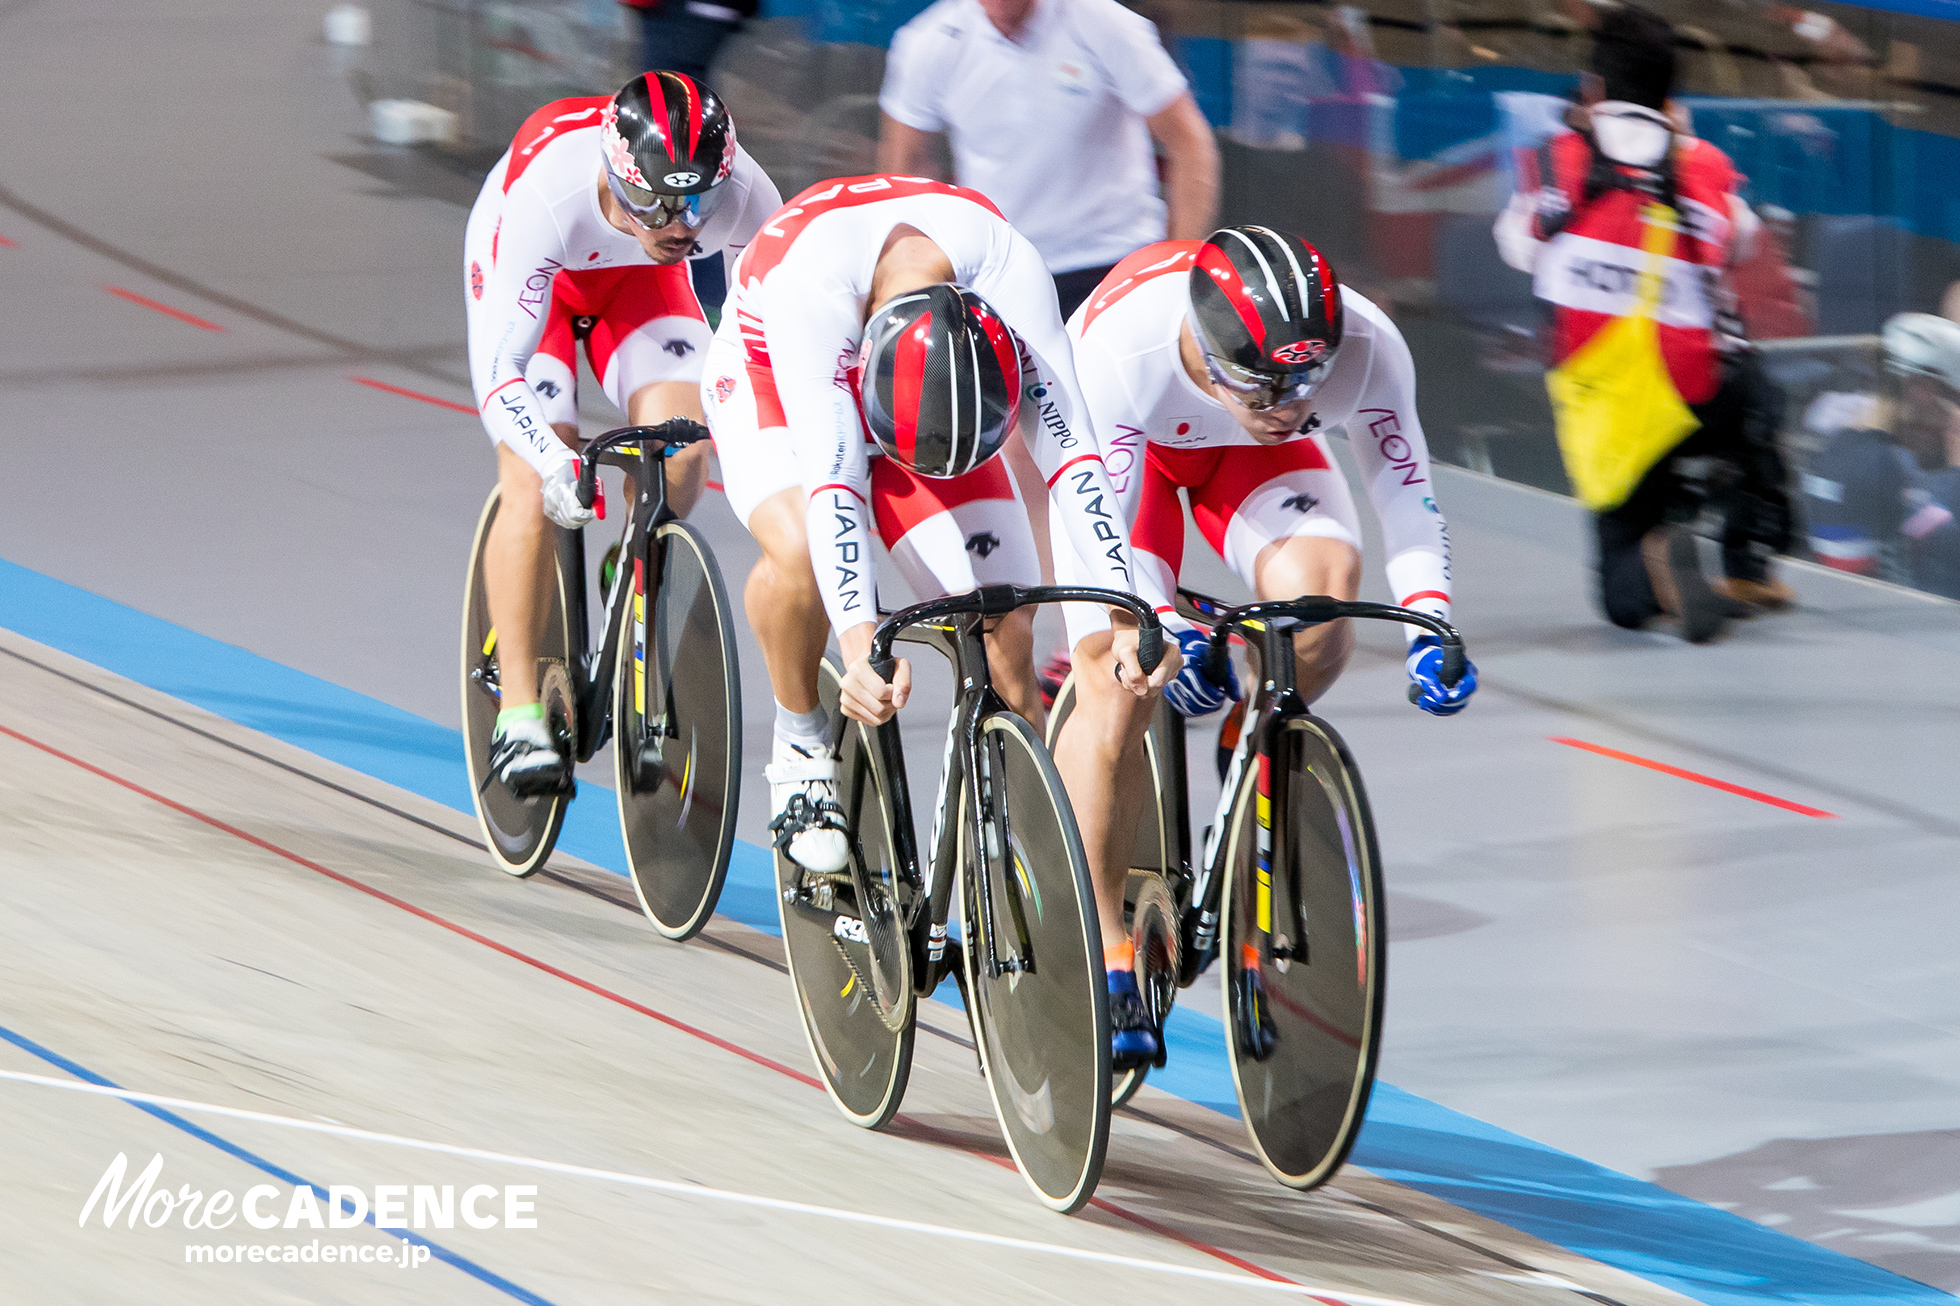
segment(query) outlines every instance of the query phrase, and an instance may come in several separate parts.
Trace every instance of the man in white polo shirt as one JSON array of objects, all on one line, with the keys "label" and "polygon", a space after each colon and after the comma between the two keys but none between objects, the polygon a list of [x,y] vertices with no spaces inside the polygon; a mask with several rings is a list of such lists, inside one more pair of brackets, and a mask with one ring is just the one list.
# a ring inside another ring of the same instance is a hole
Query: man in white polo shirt
[{"label": "man in white polo shirt", "polygon": [[[1167,239],[1201,240],[1213,228],[1219,187],[1219,157],[1211,129],[1150,22],[1114,0],[939,0],[899,30],[891,46],[880,101],[883,116],[878,158],[880,172],[927,176],[934,132],[949,134],[957,184],[982,191],[1041,254],[1056,283],[1065,319],[1122,257],[1145,244]],[[1150,138],[1154,136],[1164,152],[1162,194]]]}]

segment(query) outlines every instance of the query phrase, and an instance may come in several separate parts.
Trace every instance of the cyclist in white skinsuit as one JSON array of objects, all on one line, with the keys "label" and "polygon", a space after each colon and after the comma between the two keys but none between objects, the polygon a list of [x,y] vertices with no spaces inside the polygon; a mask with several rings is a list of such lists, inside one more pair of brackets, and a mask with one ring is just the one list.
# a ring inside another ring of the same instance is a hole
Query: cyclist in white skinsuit
[{"label": "cyclist in white skinsuit", "polygon": [[[907,700],[911,672],[903,661],[889,686],[869,668],[867,655],[877,616],[874,528],[919,598],[1001,582],[1039,584],[1039,566],[1023,495],[1047,493],[1058,582],[1133,591],[1128,535],[1083,411],[1052,283],[1039,256],[978,193],[924,179],[871,175],[822,183],[799,195],[769,220],[733,268],[731,297],[704,371],[703,394],[730,503],[764,549],[747,589],[747,607],[777,695],[777,746],[770,774],[776,810],[832,811],[826,822],[785,830],[786,852],[811,870],[840,869],[846,849],[833,801],[837,768],[817,696],[817,664],[833,628],[847,664],[841,706],[852,719],[882,723]],[[1125,612],[1074,650],[1080,664],[1100,668],[1081,710],[1098,728],[1056,759],[1084,837],[1107,944],[1123,937],[1122,889],[1141,800],[1142,736],[1169,663],[1147,679],[1137,672],[1135,627]],[[1038,723],[1042,709],[1032,670],[1032,609],[1022,609],[989,637],[996,685],[1016,710]],[[995,451],[1013,423],[1047,486],[1020,487]],[[965,434],[983,408],[1000,418],[973,446]],[[942,361],[936,374],[923,363],[929,336]],[[959,456],[930,454],[950,441]],[[995,385],[996,400],[971,401]]]},{"label": "cyclist in white skinsuit", "polygon": [[[686,259],[743,246],[780,200],[774,185],[737,144],[725,107],[691,78],[656,71],[636,78],[616,96],[559,100],[535,111],[487,177],[467,223],[464,263],[471,376],[486,429],[498,450],[501,502],[485,555],[485,591],[498,637],[501,702],[490,771],[520,795],[560,790],[569,778],[569,763],[552,744],[537,697],[535,649],[552,546],[544,519],[574,529],[593,518],[573,494],[578,434],[575,382],[580,340],[608,397],[636,424],[653,424],[676,415],[699,417],[698,379],[709,330],[690,283]],[[705,480],[707,450],[696,446],[669,460],[672,501],[682,514],[692,506]]]},{"label": "cyclist in white skinsuit", "polygon": [[[1170,614],[1185,539],[1183,488],[1202,534],[1261,600],[1320,594],[1352,600],[1359,589],[1362,540],[1353,497],[1327,443],[1326,431],[1343,428],[1383,531],[1387,576],[1395,603],[1447,620],[1451,609],[1450,549],[1416,409],[1414,361],[1392,320],[1364,296],[1340,286],[1323,257],[1302,241],[1264,228],[1222,229],[1204,242],[1160,242],[1126,257],[1070,320],[1078,377],[1131,529],[1142,589],[1187,646],[1185,669],[1167,695],[1186,716],[1217,710],[1236,687],[1209,683],[1192,651],[1203,636]],[[1312,629],[1296,641],[1300,695],[1311,703],[1340,675],[1353,647],[1346,621]],[[1447,691],[1439,681],[1441,647],[1427,634],[1412,638],[1408,669],[1424,709],[1444,715],[1459,711],[1475,688],[1474,672]]]}]

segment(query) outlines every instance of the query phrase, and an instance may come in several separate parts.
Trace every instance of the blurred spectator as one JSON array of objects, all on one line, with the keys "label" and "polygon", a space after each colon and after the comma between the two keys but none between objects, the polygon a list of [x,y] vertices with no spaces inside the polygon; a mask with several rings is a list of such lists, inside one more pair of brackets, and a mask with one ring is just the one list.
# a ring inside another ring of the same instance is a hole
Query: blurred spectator
[{"label": "blurred spectator", "polygon": [[1376,57],[1366,13],[1352,6],[1338,6],[1330,17],[1324,34],[1303,16],[1281,10],[1257,9],[1246,19],[1245,38],[1235,46],[1233,61],[1233,122],[1227,134],[1239,143],[1260,148],[1300,151],[1311,141],[1366,150],[1371,146],[1372,121],[1368,112],[1402,89],[1402,74]]},{"label": "blurred spectator", "polygon": [[[1214,227],[1221,166],[1213,133],[1151,23],[1114,0],[940,0],[900,29],[890,49],[881,97],[880,171],[928,176],[933,132],[949,135],[956,183],[982,191],[1039,250],[1055,280],[1065,318],[1121,258],[1142,245],[1165,239],[1202,239]],[[1164,150],[1162,198],[1150,143],[1153,135]]]},{"label": "blurred spectator", "polygon": [[[1645,210],[1655,202],[1678,213],[1681,227],[1660,267],[1664,286],[1654,315],[1660,365],[1697,425],[1650,464],[1621,503],[1595,513],[1602,607],[1615,625],[1636,629],[1663,612],[1680,618],[1683,636],[1697,643],[1712,637],[1747,604],[1780,608],[1791,600],[1789,588],[1769,575],[1770,555],[1789,544],[1787,476],[1777,442],[1782,397],[1745,341],[1717,328],[1716,290],[1722,268],[1752,245],[1758,219],[1736,192],[1740,180],[1723,152],[1691,135],[1670,98],[1676,75],[1675,39],[1665,19],[1627,5],[1600,17],[1581,107],[1567,118],[1573,128],[1539,148],[1529,181],[1498,219],[1494,234],[1506,263],[1534,275],[1534,295],[1552,305],[1552,364],[1563,367],[1609,325],[1642,314],[1640,291],[1649,263]],[[1724,581],[1709,585],[1688,523],[1701,505],[1678,460],[1711,456],[1733,465],[1740,475],[1722,492]]]},{"label": "blurred spectator", "polygon": [[1889,424],[1902,449],[1916,463],[1917,485],[1907,494],[1911,511],[1900,524],[1900,531],[1907,541],[1914,585],[1945,597],[1960,599],[1960,525],[1954,518],[1960,511],[1960,325],[1933,314],[1905,313],[1888,320],[1882,334],[1888,383],[1891,388]]},{"label": "blurred spectator", "polygon": [[623,0],[619,2],[639,12],[642,35],[641,71],[666,68],[705,82],[709,67],[724,41],[758,11],[758,0]]},{"label": "blurred spectator", "polygon": [[1783,339],[1810,336],[1815,333],[1814,294],[1805,283],[1804,274],[1794,267],[1791,256],[1795,238],[1795,215],[1777,205],[1763,205],[1758,212],[1762,225],[1753,253],[1737,260],[1729,279],[1742,318],[1753,339]]},{"label": "blurred spectator", "polygon": [[1805,414],[1805,425],[1824,440],[1801,479],[1811,550],[1817,561],[1835,569],[1873,578],[1885,575],[1885,547],[1896,542],[1907,515],[1914,474],[1911,459],[1884,431],[1879,400],[1871,394],[1828,392],[1816,397]]},{"label": "blurred spectator", "polygon": [[1942,296],[1939,314],[1951,321],[1960,322],[1960,280],[1956,280],[1948,285]]}]

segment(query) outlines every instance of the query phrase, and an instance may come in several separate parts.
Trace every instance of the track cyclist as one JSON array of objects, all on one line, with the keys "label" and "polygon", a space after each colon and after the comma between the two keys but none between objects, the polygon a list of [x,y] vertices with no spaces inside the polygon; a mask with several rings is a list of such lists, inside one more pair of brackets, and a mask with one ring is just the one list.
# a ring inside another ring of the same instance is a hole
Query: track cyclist
[{"label": "track cyclist", "polygon": [[[746,590],[747,612],[769,669],[777,707],[773,760],[768,770],[779,847],[808,870],[835,871],[847,864],[847,836],[835,797],[838,768],[818,693],[818,666],[832,628],[844,656],[841,708],[851,719],[881,724],[907,701],[912,676],[902,660],[888,685],[867,661],[878,610],[871,537],[875,531],[917,599],[998,583],[1040,584],[1040,563],[1023,495],[999,450],[1016,429],[1046,484],[1057,583],[1134,591],[1128,534],[1083,411],[1053,284],[1039,255],[978,192],[923,179],[875,174],[818,183],[773,215],[734,266],[729,306],[711,346],[702,388],[729,501],[763,549]],[[1160,689],[1177,669],[1170,654],[1149,678],[1139,675],[1134,617],[1071,604],[1094,614],[1092,634],[1072,646],[1078,667],[1091,668],[1078,710],[1093,727],[1055,760],[1076,816],[1097,898],[1114,994],[1136,988],[1108,947],[1127,943],[1122,902],[1130,844],[1147,790],[1142,743]],[[993,682],[1014,710],[1037,726],[1044,715],[1032,663],[1033,608],[1006,617],[988,639]],[[1147,1021],[1118,998],[1111,1005],[1118,1054],[1149,1032]]]},{"label": "track cyclist", "polygon": [[[534,650],[555,552],[545,521],[578,530],[595,515],[577,502],[577,347],[581,341],[607,396],[637,425],[651,425],[677,415],[701,419],[697,387],[710,332],[690,282],[686,260],[744,246],[781,198],[766,174],[738,145],[729,111],[709,89],[683,74],[655,71],[637,77],[616,95],[558,100],[533,112],[487,177],[468,220],[465,255],[469,356],[474,389],[486,429],[497,449],[501,504],[484,557],[486,595],[498,640],[502,698],[491,755],[491,772],[520,797],[562,790],[570,781],[570,762],[553,747],[538,698]],[[698,444],[668,460],[671,501],[685,515],[705,483],[707,449]]]},{"label": "track cyclist", "polygon": [[[1223,228],[1202,242],[1161,242],[1132,253],[1111,272],[1068,323],[1085,400],[1131,525],[1142,595],[1158,605],[1186,651],[1183,668],[1165,696],[1185,716],[1202,716],[1241,696],[1235,683],[1212,683],[1198,655],[1206,637],[1171,612],[1185,539],[1183,489],[1204,537],[1261,600],[1317,595],[1353,600],[1359,588],[1362,538],[1349,485],[1333,459],[1325,433],[1343,427],[1382,528],[1389,585],[1397,604],[1448,620],[1451,600],[1450,549],[1417,413],[1413,359],[1396,326],[1374,303],[1340,284],[1322,254],[1300,239],[1262,226]],[[1310,628],[1295,639],[1299,696],[1311,704],[1341,675],[1353,648],[1349,621]],[[1440,681],[1442,652],[1435,635],[1412,635],[1405,663],[1417,705],[1440,716],[1460,712],[1476,688],[1474,667],[1451,689]]]}]

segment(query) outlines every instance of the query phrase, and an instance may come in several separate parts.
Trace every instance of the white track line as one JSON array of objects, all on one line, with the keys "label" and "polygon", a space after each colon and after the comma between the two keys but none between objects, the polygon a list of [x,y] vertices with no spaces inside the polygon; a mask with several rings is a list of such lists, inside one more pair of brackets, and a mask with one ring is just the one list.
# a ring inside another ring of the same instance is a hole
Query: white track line
[{"label": "white track line", "polygon": [[1271,1290],[1355,1306],[1414,1306],[1404,1301],[1357,1294],[1347,1290],[1279,1282],[1235,1274],[859,1212],[657,1178],[394,1135],[350,1127],[1,1069],[1,1080],[291,1128],[304,1131],[518,1166],[537,1170],[639,1187],[690,1199],[725,1202],[895,1230],[1258,1289]]}]

